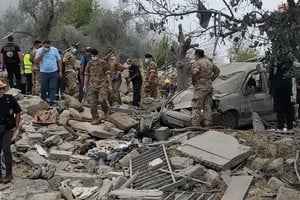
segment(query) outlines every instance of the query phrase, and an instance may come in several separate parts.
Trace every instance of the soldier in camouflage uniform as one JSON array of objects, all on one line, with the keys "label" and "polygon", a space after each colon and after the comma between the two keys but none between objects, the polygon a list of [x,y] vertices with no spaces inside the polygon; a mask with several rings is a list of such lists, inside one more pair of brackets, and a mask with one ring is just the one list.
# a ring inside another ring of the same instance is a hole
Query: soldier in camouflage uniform
[{"label": "soldier in camouflage uniform", "polygon": [[[192,79],[192,83],[194,87],[194,96],[192,102],[192,126],[199,126],[204,125],[202,126],[209,127],[212,123],[212,94],[213,90],[212,83],[218,76],[220,71],[219,71],[218,67],[205,57],[203,50],[197,49],[194,54],[196,62],[192,65],[191,74]],[[201,124],[201,116],[203,116],[203,124]]]},{"label": "soldier in camouflage uniform", "polygon": [[37,66],[34,62],[35,54],[38,48],[42,47],[42,41],[37,40],[34,42],[34,46],[30,52],[30,60],[31,60],[33,64],[32,71],[32,94],[38,96],[40,95],[41,82],[40,75],[40,71],[39,66]]},{"label": "soldier in camouflage uniform", "polygon": [[76,62],[75,54],[77,51],[77,47],[78,46],[74,45],[66,52],[65,52],[63,57],[63,61],[65,65],[64,80],[64,93],[71,96],[74,96],[76,92],[77,88],[77,81]]},{"label": "soldier in camouflage uniform", "polygon": [[157,66],[153,57],[151,54],[145,54],[145,62],[148,64],[146,73],[145,78],[145,82],[144,93],[146,97],[152,97],[156,99],[157,98],[158,88],[158,82],[157,84],[158,79],[158,75]]},{"label": "soldier in camouflage uniform", "polygon": [[120,87],[122,82],[122,78],[121,73],[123,70],[123,66],[119,63],[117,62],[116,53],[114,50],[109,50],[104,59],[109,65],[111,70],[112,79],[112,83],[113,89],[111,93],[109,93],[108,98],[109,102],[111,106],[118,106],[122,104],[120,93]]},{"label": "soldier in camouflage uniform", "polygon": [[90,98],[91,104],[91,114],[93,118],[91,124],[95,125],[100,123],[101,121],[100,117],[99,116],[97,107],[98,103],[100,103],[105,116],[105,118],[108,114],[108,106],[107,101],[108,95],[108,91],[111,92],[112,90],[112,86],[111,73],[109,65],[103,60],[97,57],[98,53],[99,52],[95,49],[91,49],[90,51],[92,58],[92,60],[88,62],[85,73],[84,84],[84,89],[83,87],[84,92],[86,92],[87,84],[89,80],[89,89],[91,93],[91,100]]}]

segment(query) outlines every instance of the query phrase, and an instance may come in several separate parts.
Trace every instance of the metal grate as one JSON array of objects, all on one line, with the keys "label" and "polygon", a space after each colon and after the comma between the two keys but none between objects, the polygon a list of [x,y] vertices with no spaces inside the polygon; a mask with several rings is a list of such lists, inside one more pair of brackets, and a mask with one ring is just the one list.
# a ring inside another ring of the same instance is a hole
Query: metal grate
[{"label": "metal grate", "polygon": [[131,172],[131,175],[138,173],[138,177],[133,181],[132,187],[139,190],[146,189],[159,189],[165,186],[176,182],[176,180],[173,174],[170,174],[162,172],[158,169],[150,169],[148,168],[149,162],[150,162],[158,158],[159,158],[163,161],[163,165],[159,168],[172,172],[171,166],[164,146],[162,144],[162,146],[150,149],[150,150],[145,152],[137,157],[136,157],[131,160],[131,164],[130,168]]},{"label": "metal grate", "polygon": [[175,191],[169,194],[170,195],[165,196],[164,200],[213,200],[215,196],[215,194],[207,193],[190,192],[184,191]]}]

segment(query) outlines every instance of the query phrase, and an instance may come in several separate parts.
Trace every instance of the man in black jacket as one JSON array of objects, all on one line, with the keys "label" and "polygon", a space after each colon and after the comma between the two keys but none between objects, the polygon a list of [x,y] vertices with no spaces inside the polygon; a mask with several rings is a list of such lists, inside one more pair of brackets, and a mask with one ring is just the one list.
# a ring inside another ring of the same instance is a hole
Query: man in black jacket
[{"label": "man in black jacket", "polygon": [[12,155],[10,145],[11,147],[11,141],[15,139],[16,135],[16,131],[19,125],[20,121],[20,117],[21,109],[18,103],[15,98],[11,95],[9,95],[5,94],[5,89],[7,86],[5,83],[0,80],[0,155],[2,150],[4,156],[6,168],[6,174],[4,178],[2,180],[2,172],[0,167],[0,183],[6,183],[4,184],[11,182],[12,178]]},{"label": "man in black jacket", "polygon": [[286,62],[288,61],[280,63],[277,67],[272,69],[269,77],[271,85],[271,93],[273,97],[274,105],[274,109],[277,114],[277,122],[278,126],[277,128],[282,131],[285,127],[285,123],[288,130],[294,129],[293,128],[294,112],[294,108],[291,101],[292,91],[292,79],[288,74],[293,65],[292,61]]},{"label": "man in black jacket", "polygon": [[8,38],[8,42],[1,50],[0,58],[0,62],[4,65],[8,73],[9,84],[12,89],[14,87],[14,83],[13,81],[15,75],[16,80],[17,88],[21,90],[21,73],[23,73],[23,56],[19,46],[14,44],[14,40],[13,36],[9,36]]},{"label": "man in black jacket", "polygon": [[132,105],[138,107],[140,107],[141,98],[141,94],[142,78],[141,73],[139,67],[139,66],[134,63],[133,63],[131,59],[127,59],[127,61],[126,61],[129,67],[129,77],[127,81],[130,82],[132,82],[133,86],[133,101]]}]

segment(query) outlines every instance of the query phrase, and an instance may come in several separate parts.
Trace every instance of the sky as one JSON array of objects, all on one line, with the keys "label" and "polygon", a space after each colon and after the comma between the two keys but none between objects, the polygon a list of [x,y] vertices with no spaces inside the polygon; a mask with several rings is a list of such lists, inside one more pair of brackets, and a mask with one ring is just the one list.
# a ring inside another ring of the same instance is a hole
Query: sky
[{"label": "sky", "polygon": [[[276,9],[278,4],[279,4],[286,1],[284,0],[262,0],[263,2],[263,8],[266,10],[272,11]],[[6,9],[10,6],[16,7],[18,4],[18,0],[0,0],[0,17],[4,13]],[[187,17],[183,23],[183,28],[185,32],[188,32],[195,29],[195,18],[193,15],[193,19],[188,19]],[[118,5],[119,0],[98,0],[100,5],[108,9],[112,9]],[[208,7],[211,8],[220,9],[224,9],[224,5],[222,1],[223,0],[206,0],[207,3],[208,1]],[[223,62],[222,58],[227,59],[225,58],[227,55],[227,51],[228,47],[218,47],[218,56]],[[199,46],[204,46],[204,50],[208,49],[208,51],[212,51],[212,47],[213,41],[211,42],[206,41],[206,43],[202,41],[195,41],[201,45]],[[179,25],[174,22],[169,24],[169,29],[173,31],[171,32],[177,33],[177,26]],[[184,0],[169,0],[173,3],[176,3],[181,2]],[[240,11],[241,13],[246,12],[246,10],[241,9]],[[226,1],[229,2],[229,0]]]}]

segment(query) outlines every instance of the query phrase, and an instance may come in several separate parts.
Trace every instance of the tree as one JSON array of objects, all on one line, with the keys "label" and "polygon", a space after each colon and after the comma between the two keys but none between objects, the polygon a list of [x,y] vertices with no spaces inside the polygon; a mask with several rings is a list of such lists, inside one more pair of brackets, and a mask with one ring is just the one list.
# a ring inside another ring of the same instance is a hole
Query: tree
[{"label": "tree", "polygon": [[52,27],[56,26],[59,16],[62,10],[64,1],[62,0],[19,0],[19,7],[20,11],[24,13],[24,17],[27,18],[30,23],[33,23],[34,28],[35,29],[31,31],[36,33],[35,37],[44,40],[49,38],[49,35]]},{"label": "tree", "polygon": [[170,42],[171,42],[168,36],[164,35],[162,39],[157,42],[154,42],[151,47],[152,51],[157,63],[157,65],[159,69],[163,69],[169,66],[170,65],[175,64],[174,59],[175,59],[172,53],[171,52],[171,46]]},{"label": "tree", "polygon": [[69,24],[73,25],[77,29],[88,24],[90,24],[89,23],[94,12],[95,1],[93,0],[68,0],[64,3],[63,14],[64,15],[62,18],[63,24]]},{"label": "tree", "polygon": [[228,55],[230,60],[230,62],[244,62],[250,59],[254,58],[258,58],[259,56],[259,54],[257,50],[252,48],[250,48],[244,45],[245,44],[241,41],[237,42],[234,42],[228,51]]},{"label": "tree", "polygon": [[[208,34],[215,38],[215,49],[219,42],[225,43],[227,38],[236,41],[242,38],[248,38],[252,40],[252,47],[267,45],[271,41],[271,46],[266,53],[266,62],[270,65],[274,67],[278,66],[294,57],[300,59],[300,37],[299,33],[300,29],[300,14],[299,1],[297,5],[294,0],[287,0],[287,9],[280,11],[269,12],[262,9],[262,0],[232,0],[230,1],[222,0],[226,9],[219,10],[212,8],[207,8],[204,4],[204,0],[187,0],[176,3],[165,0],[151,0],[147,1],[137,0],[132,0],[136,6],[138,15],[148,16],[152,16],[152,22],[148,24],[152,30],[158,32],[165,31],[170,19],[181,20],[188,16],[192,15],[198,19],[198,28],[187,35],[192,36],[200,37],[204,34]],[[249,6],[249,4],[256,8],[242,14],[238,14],[237,12],[241,6]]]}]

